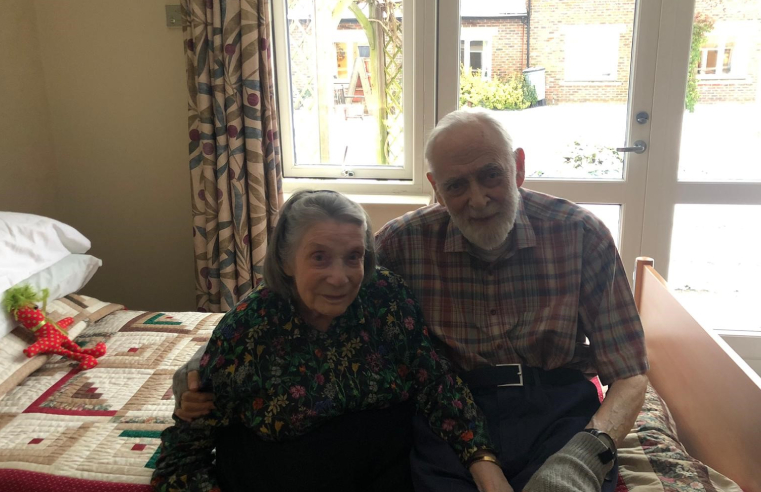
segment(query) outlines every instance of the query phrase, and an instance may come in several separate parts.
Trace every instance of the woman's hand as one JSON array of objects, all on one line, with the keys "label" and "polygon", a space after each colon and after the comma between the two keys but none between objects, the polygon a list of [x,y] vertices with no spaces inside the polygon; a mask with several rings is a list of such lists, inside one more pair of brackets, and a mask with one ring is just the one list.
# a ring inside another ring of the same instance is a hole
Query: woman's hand
[{"label": "woman's hand", "polygon": [[483,460],[485,461],[477,461],[470,465],[469,470],[478,488],[479,492],[514,492],[504,475],[501,468],[495,463]]}]

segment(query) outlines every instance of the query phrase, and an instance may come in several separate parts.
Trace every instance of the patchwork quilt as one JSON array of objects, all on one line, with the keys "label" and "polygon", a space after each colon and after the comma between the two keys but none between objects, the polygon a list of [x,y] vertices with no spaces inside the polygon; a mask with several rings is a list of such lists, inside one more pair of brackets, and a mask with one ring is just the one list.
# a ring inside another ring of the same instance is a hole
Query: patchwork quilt
[{"label": "patchwork quilt", "polygon": [[[74,341],[83,346],[105,341],[108,351],[95,369],[76,371],[73,362],[54,357],[0,398],[0,489],[18,492],[53,490],[60,492],[147,492],[152,490],[148,484],[157,458],[161,431],[172,423],[174,403],[171,387],[173,373],[207,341],[223,314],[142,312],[119,310],[86,327]],[[644,406],[632,431],[619,451],[620,471],[617,492],[636,491],[684,492],[693,490],[741,492],[737,485],[689,456],[677,439],[674,424],[664,403],[653,389],[649,387]]]},{"label": "patchwork quilt", "polygon": [[[206,342],[223,315],[191,312],[177,313],[139,312],[121,310],[109,315],[84,330],[74,341],[83,346],[105,341],[108,351],[95,368],[85,371],[76,370],[72,362],[56,356],[0,399],[0,483],[17,485],[12,490],[86,490],[84,481],[54,478],[49,475],[116,484],[90,483],[92,490],[151,490],[148,485],[158,453],[161,431],[172,423],[174,402],[171,390],[172,374]],[[136,485],[115,487],[119,483]]]}]

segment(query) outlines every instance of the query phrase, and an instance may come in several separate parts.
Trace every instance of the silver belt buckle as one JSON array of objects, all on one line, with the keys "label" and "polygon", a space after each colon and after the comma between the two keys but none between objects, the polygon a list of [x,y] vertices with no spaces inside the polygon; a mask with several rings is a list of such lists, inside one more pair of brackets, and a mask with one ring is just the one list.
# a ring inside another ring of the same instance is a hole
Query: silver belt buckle
[{"label": "silver belt buckle", "polygon": [[502,384],[496,385],[499,387],[509,387],[522,386],[524,385],[522,369],[522,364],[496,364],[496,367],[511,366],[517,366],[518,370],[519,382],[517,383],[512,383]]}]

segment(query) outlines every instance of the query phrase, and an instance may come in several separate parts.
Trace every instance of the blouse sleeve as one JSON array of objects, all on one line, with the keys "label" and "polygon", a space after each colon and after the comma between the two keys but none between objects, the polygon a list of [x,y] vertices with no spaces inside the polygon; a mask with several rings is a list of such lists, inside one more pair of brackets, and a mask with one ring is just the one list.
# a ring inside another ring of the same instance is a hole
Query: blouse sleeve
[{"label": "blouse sleeve", "polygon": [[474,452],[485,449],[492,450],[485,418],[483,414],[476,404],[470,391],[460,378],[453,374],[450,362],[441,354],[436,351],[423,317],[421,308],[408,289],[400,278],[398,291],[400,298],[397,302],[399,314],[405,322],[409,350],[412,362],[406,377],[411,380],[417,392],[415,396],[418,409],[426,416],[433,431],[447,441],[465,464]]},{"label": "blouse sleeve", "polygon": [[217,492],[220,490],[215,474],[213,452],[217,430],[229,425],[236,414],[234,406],[236,399],[232,397],[231,379],[227,377],[236,364],[236,358],[239,354],[234,345],[226,335],[235,330],[236,320],[232,312],[223,318],[215,330],[201,359],[200,368],[201,391],[215,391],[215,408],[206,416],[187,422],[174,415],[175,425],[164,430],[161,436],[161,450],[151,482],[154,490],[162,492],[177,491]]}]

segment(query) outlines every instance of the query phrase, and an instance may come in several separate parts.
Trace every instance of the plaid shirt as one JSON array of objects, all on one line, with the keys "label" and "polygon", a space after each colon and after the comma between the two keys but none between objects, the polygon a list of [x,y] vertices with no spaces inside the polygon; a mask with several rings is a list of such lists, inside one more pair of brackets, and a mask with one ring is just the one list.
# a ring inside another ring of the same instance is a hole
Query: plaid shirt
[{"label": "plaid shirt", "polygon": [[449,356],[463,370],[497,364],[520,363],[545,369],[569,367],[598,373],[603,384],[644,373],[648,368],[643,331],[621,261],[609,231],[593,214],[568,201],[520,188],[521,201],[514,228],[508,236],[509,246],[494,262],[487,262],[471,254],[468,242],[452,222],[446,208],[434,204],[388,222],[376,235],[378,262],[402,276],[420,300],[428,325],[445,345]]}]

